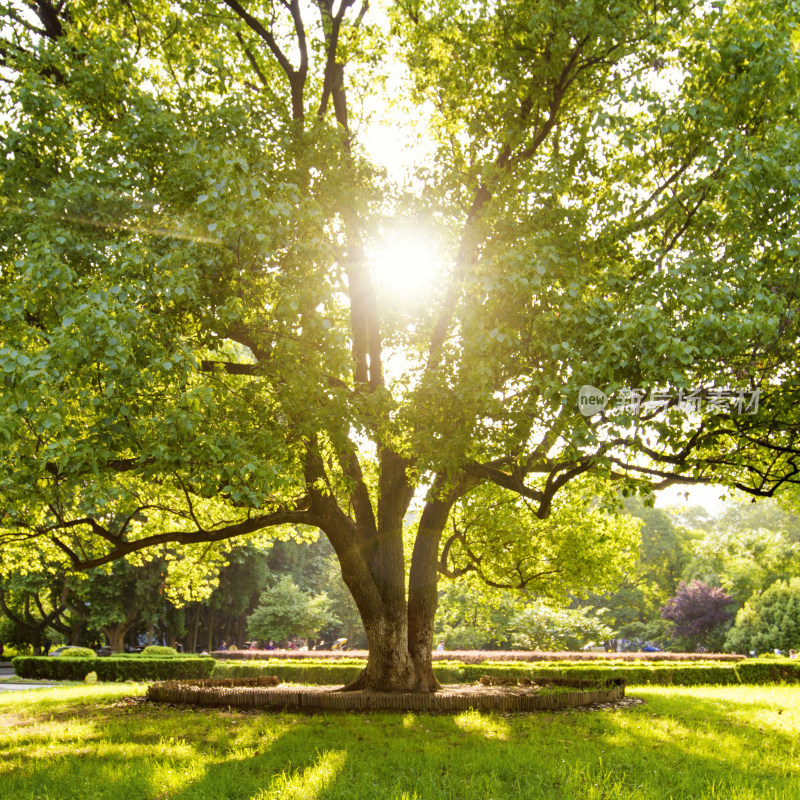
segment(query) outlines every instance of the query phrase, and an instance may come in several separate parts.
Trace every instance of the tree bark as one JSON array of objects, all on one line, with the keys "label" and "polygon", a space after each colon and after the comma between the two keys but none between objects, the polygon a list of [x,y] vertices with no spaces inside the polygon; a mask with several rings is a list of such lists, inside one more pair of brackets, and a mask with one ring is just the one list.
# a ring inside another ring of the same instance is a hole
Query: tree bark
[{"label": "tree bark", "polygon": [[129,610],[124,621],[111,624],[103,625],[101,629],[108,640],[110,649],[115,653],[120,653],[124,651],[124,637],[134,624],[138,618],[138,611],[134,610]]},{"label": "tree bark", "polygon": [[[340,559],[345,580],[357,604],[367,635],[369,651],[367,666],[361,675],[344,689],[389,692],[434,692],[441,688],[433,672],[432,653],[435,615],[437,606],[438,560],[439,543],[453,500],[452,496],[441,500],[434,498],[427,503],[420,522],[412,559],[407,602],[405,588],[405,565],[403,554],[402,516],[407,508],[405,489],[400,480],[387,494],[402,493],[391,500],[383,493],[379,510],[379,541],[370,549],[369,558],[358,558]],[[365,589],[370,586],[378,591],[370,592]],[[380,602],[375,602],[375,594],[380,595]]]},{"label": "tree bark", "polygon": [[[430,646],[419,652],[416,658],[411,654],[408,635],[409,628],[407,614],[382,615],[376,619],[365,621],[369,652],[367,666],[356,680],[344,687],[344,691],[363,690],[381,692],[433,692],[441,688],[432,671]],[[432,634],[432,619],[430,629]]]},{"label": "tree bark", "polygon": [[208,627],[208,634],[207,651],[210,653],[215,650],[214,633],[214,609],[213,604],[210,608]]}]

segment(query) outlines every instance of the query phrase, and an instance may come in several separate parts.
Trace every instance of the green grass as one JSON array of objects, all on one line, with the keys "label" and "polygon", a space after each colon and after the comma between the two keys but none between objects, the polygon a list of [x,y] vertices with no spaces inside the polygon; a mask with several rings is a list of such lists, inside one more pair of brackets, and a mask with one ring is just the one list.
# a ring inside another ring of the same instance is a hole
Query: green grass
[{"label": "green grass", "polygon": [[145,691],[142,685],[107,685],[67,687],[0,694],[0,797],[5,800],[140,799],[343,800],[461,800],[647,798],[746,800],[800,800],[800,687],[633,687],[628,693],[646,699],[645,705],[621,711],[542,713],[526,715],[483,715],[471,711],[454,716],[377,713],[363,716],[247,713],[148,706],[114,706],[119,699]]}]

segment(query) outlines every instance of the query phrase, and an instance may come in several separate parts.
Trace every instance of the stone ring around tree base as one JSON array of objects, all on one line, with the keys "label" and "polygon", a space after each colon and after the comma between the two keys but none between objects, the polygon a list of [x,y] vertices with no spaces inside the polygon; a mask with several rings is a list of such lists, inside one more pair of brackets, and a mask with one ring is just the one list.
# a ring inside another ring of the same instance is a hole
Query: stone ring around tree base
[{"label": "stone ring around tree base", "polygon": [[528,685],[449,685],[434,693],[391,693],[360,691],[340,691],[341,687],[280,684],[275,677],[262,678],[156,682],[148,687],[147,699],[154,702],[242,709],[369,712],[374,711],[419,711],[456,713],[471,709],[482,711],[552,711],[617,703],[625,699],[625,680],[619,679],[599,682],[582,680],[552,679]]}]

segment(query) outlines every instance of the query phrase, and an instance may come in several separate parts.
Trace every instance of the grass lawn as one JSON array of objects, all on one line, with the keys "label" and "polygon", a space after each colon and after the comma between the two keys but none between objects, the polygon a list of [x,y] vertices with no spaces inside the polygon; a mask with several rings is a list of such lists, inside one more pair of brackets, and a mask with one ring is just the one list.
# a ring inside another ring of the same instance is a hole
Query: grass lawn
[{"label": "grass lawn", "polygon": [[541,713],[502,716],[468,712],[453,716],[377,713],[365,716],[276,714],[114,704],[124,697],[145,692],[142,685],[76,686],[0,694],[0,799],[35,800],[172,798],[184,800],[295,798],[357,800],[560,798],[595,800],[602,798],[719,798],[725,800],[800,800],[800,686],[754,687],[631,688],[629,694],[646,699],[645,705],[620,711]]}]

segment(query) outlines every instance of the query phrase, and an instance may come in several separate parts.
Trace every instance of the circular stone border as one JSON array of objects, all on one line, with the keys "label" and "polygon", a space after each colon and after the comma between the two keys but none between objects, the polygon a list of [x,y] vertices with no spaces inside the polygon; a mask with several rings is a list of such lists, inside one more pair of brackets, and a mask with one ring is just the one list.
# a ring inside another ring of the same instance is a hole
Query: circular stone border
[{"label": "circular stone border", "polygon": [[[291,710],[312,712],[327,711],[422,711],[454,713],[473,709],[481,711],[552,711],[618,701],[625,697],[625,679],[614,679],[602,682],[585,680],[549,679],[540,685],[446,686],[434,693],[391,693],[360,691],[343,692],[337,687],[291,685],[283,686],[275,685],[276,678],[158,681],[147,688],[147,699],[156,702],[244,709]],[[556,687],[563,690],[553,693],[541,693],[547,687]]]}]

